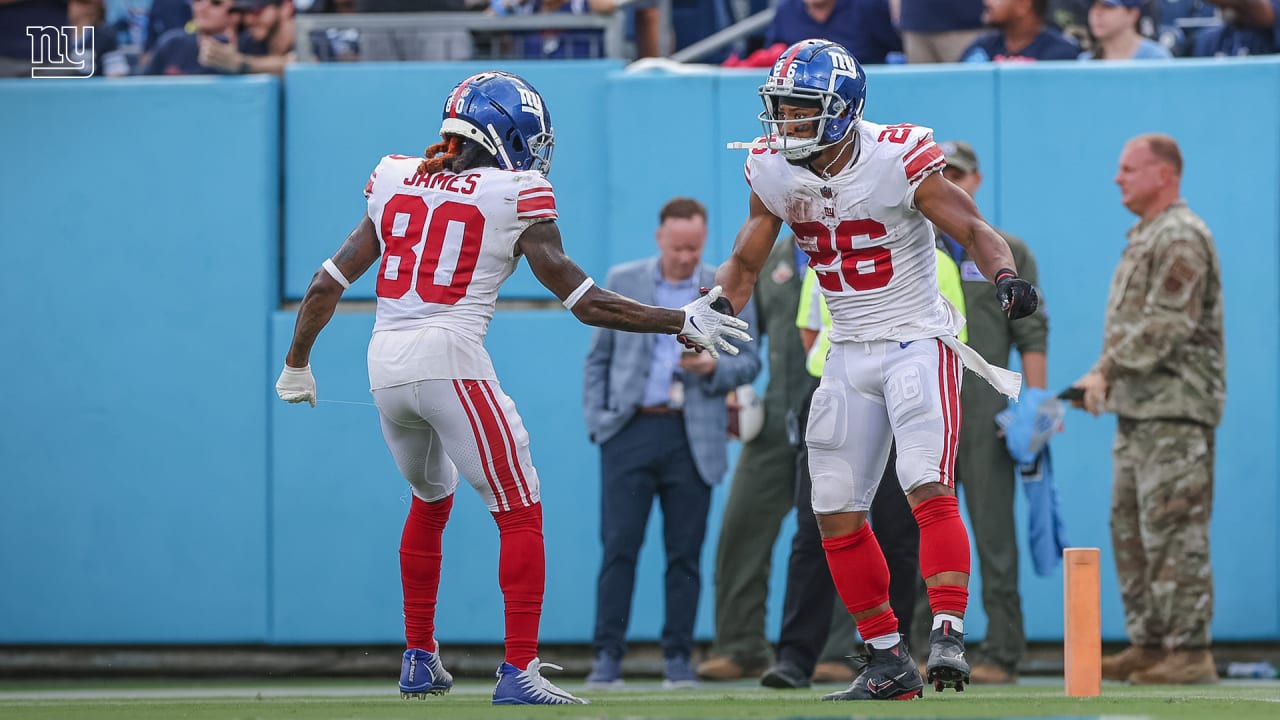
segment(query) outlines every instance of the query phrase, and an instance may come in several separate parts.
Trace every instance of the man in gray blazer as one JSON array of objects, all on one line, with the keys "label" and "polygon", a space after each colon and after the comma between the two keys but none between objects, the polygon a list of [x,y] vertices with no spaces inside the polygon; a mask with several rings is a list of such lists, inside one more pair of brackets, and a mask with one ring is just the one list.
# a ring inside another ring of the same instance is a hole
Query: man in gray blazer
[{"label": "man in gray blazer", "polygon": [[[694,622],[700,589],[700,563],[712,486],[722,481],[727,469],[727,394],[737,386],[751,382],[761,369],[756,343],[735,344],[742,350],[738,355],[721,354],[720,359],[682,349],[676,338],[600,329],[594,335],[584,372],[584,411],[591,440],[601,446],[601,535],[603,555],[599,576],[594,640],[595,662],[586,683],[594,688],[616,688],[622,685],[621,666],[635,580],[636,563],[655,496],[663,512],[666,565],[665,621],[662,636],[665,688],[693,687],[697,680],[690,662]],[[674,198],[661,208],[657,234],[659,256],[617,265],[608,272],[607,289],[639,301],[680,305],[697,297],[700,287],[710,287],[716,269],[700,261],[707,234],[706,209],[691,198]],[[754,325],[754,306],[749,302],[737,314]]]}]

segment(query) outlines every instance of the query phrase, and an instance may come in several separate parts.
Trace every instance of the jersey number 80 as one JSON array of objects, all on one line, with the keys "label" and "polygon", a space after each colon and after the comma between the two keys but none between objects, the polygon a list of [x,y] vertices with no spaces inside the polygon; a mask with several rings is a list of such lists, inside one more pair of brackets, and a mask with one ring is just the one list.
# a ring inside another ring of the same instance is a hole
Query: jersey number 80
[{"label": "jersey number 80", "polygon": [[[403,297],[416,283],[416,292],[423,302],[453,305],[464,297],[473,275],[481,249],[486,219],[476,206],[447,200],[431,211],[422,197],[414,195],[396,194],[385,205],[382,213],[380,232],[385,248],[377,279],[376,293],[379,298],[396,299]],[[437,280],[451,222],[460,224],[462,231],[455,264],[447,282],[441,285]],[[397,233],[395,227],[398,214],[408,216],[402,232]],[[414,250],[424,239],[426,235],[420,259]]]}]

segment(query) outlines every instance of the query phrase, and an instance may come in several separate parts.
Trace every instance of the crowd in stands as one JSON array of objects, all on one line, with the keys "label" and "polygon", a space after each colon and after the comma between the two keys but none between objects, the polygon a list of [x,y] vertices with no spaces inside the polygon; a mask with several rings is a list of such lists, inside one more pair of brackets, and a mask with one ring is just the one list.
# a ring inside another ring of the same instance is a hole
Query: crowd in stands
[{"label": "crowd in stands", "polygon": [[825,37],[841,43],[865,64],[1118,59],[1154,59],[1176,57],[1220,57],[1280,53],[1280,0],[778,0],[774,17],[759,46],[746,55],[731,55],[725,66],[767,67],[789,44],[808,37]]},{"label": "crowd in stands", "polygon": [[[295,14],[405,12],[476,13],[476,27],[447,33],[417,30],[416,43],[391,37],[402,56],[387,53],[387,35],[334,24],[305,37],[311,55],[321,61],[418,59],[519,58],[575,59],[605,56],[602,30],[501,30],[501,18],[551,13],[615,15],[623,21],[631,57],[658,57],[663,46],[676,51],[772,6],[776,12],[767,28],[697,59],[732,67],[770,66],[785,46],[808,37],[825,37],[845,45],[863,64],[1242,56],[1280,53],[1280,0],[751,0],[741,3],[727,0],[555,0],[0,0],[0,77],[30,76],[32,49],[26,26],[93,26],[96,75],[277,73],[295,59]],[[672,30],[666,43],[659,42],[664,25]],[[664,5],[671,14],[663,24]]]}]

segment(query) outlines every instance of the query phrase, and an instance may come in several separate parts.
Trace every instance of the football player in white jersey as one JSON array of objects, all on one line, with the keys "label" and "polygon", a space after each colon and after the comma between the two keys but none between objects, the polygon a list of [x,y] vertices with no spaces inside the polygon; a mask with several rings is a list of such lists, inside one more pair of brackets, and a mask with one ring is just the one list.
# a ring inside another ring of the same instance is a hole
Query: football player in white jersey
[{"label": "football player in white jersey", "polygon": [[1020,377],[989,365],[954,337],[964,320],[939,293],[932,222],[964,245],[987,277],[994,278],[1001,305],[1012,318],[1026,317],[1038,307],[1034,287],[1018,277],[1008,245],[982,218],[970,197],[941,176],[945,161],[928,128],[909,125],[879,125],[860,119],[865,99],[865,74],[845,47],[815,38],[793,45],[778,59],[761,89],[765,136],[752,143],[730,145],[751,148],[745,171],[751,189],[748,218],[737,235],[734,250],[716,275],[730,310],[745,303],[784,221],[795,233],[800,247],[808,253],[833,316],[832,345],[820,386],[813,397],[806,437],[813,485],[812,500],[835,585],[870,649],[869,663],[847,690],[824,697],[829,700],[904,699],[920,696],[924,682],[909,656],[888,601],[889,577],[884,557],[866,518],[893,440],[897,443],[896,473],[920,527],[920,559],[934,616],[926,674],[934,687],[963,689],[970,669],[964,657],[963,627],[970,562],[969,541],[956,504],[953,469],[960,420],[959,385],[966,365],[1012,397],[1018,393]]},{"label": "football player in white jersey", "polygon": [[316,403],[316,386],[308,361],[316,337],[331,317],[344,290],[378,260],[376,321],[368,352],[369,380],[386,442],[414,494],[400,546],[407,651],[403,655],[400,690],[408,698],[448,692],[453,680],[442,664],[434,636],[435,609],[441,568],[441,540],[460,472],[485,500],[500,531],[499,583],[505,599],[506,651],[493,695],[493,704],[571,704],[584,702],[543,678],[536,646],[546,577],[539,478],[530,457],[529,436],[512,400],[502,391],[483,343],[501,285],[524,256],[538,279],[583,323],[634,332],[676,333],[710,352],[739,352],[728,340],[747,342],[746,323],[712,309],[719,287],[681,309],[649,307],[600,288],[563,252],[553,188],[546,178],[555,141],[550,118],[542,97],[522,78],[501,72],[484,72],[463,80],[450,92],[444,108],[440,142],[426,149],[426,157],[384,156],[365,187],[369,211],[335,254],[317,271],[301,303],[294,334],[276,390],[283,401]]}]

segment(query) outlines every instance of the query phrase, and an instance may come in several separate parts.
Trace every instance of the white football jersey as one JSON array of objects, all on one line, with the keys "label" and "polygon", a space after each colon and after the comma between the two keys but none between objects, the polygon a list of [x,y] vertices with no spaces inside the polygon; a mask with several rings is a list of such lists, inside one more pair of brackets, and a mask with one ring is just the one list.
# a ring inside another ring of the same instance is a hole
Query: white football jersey
[{"label": "white football jersey", "polygon": [[483,342],[495,310],[499,288],[518,266],[517,240],[531,223],[557,218],[553,188],[546,178],[536,171],[515,172],[487,167],[456,174],[446,171],[422,176],[416,170],[422,158],[389,154],[378,164],[365,187],[369,217],[375,226],[383,252],[376,276],[377,305],[373,337],[369,349],[369,371],[373,389],[429,379],[497,379]]},{"label": "white football jersey", "polygon": [[904,342],[955,334],[963,322],[938,290],[934,228],[914,205],[914,191],[927,176],[942,169],[946,164],[929,128],[905,124],[886,126],[861,120],[854,131],[859,134],[855,161],[834,177],[825,180],[804,167],[791,166],[781,155],[763,148],[752,150],[745,167],[748,184],[769,210],[792,227],[800,247],[808,253],[832,315],[832,341],[894,340]]}]

